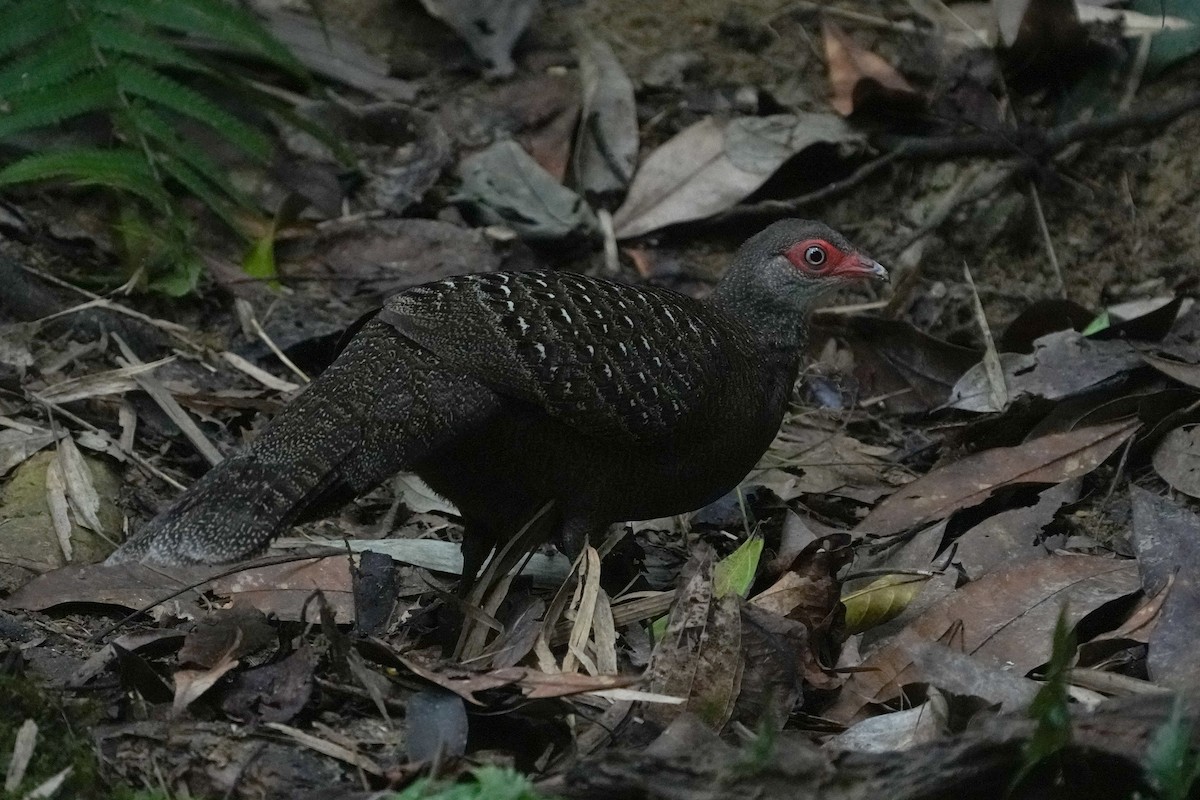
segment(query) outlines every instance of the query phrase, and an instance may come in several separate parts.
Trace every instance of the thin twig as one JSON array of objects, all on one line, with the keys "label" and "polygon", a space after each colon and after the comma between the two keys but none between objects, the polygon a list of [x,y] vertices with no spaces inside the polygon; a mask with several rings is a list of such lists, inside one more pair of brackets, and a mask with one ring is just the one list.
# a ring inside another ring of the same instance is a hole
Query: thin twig
[{"label": "thin twig", "polygon": [[1031,182],[1029,188],[1036,219],[1046,250],[1051,267],[1056,279],[1059,296],[1065,299],[1067,294],[1065,281],[1045,216],[1036,184]]}]

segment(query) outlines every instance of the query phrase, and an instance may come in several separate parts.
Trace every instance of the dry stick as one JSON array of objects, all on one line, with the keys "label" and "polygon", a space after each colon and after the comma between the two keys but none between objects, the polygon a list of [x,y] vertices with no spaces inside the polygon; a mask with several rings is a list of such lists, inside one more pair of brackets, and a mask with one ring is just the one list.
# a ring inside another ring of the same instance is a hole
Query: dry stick
[{"label": "dry stick", "polygon": [[[140,387],[163,411],[180,430],[202,456],[214,466],[223,461],[224,457],[161,382],[147,374],[136,374],[134,379]],[[111,334],[122,353],[125,362],[130,366],[136,366],[144,364],[117,333]]]},{"label": "dry stick", "polygon": [[51,400],[45,399],[31,392],[26,394],[26,401],[40,403],[52,408],[54,412],[104,438],[133,461],[137,465],[149,473],[182,492],[186,487],[160,470],[131,448],[127,448],[119,441],[115,439],[106,431],[68,411],[61,405]]},{"label": "dry stick", "polygon": [[1065,280],[1044,213],[1037,186],[1031,182],[1029,188],[1036,219],[1052,270],[1056,279],[1059,296],[1065,299],[1067,295]]},{"label": "dry stick", "polygon": [[712,218],[714,222],[751,221],[778,218],[791,215],[808,206],[843,194],[861,184],[894,161],[950,159],[971,156],[1020,156],[1017,170],[1031,170],[1041,161],[1077,141],[1108,136],[1131,130],[1161,127],[1200,107],[1200,92],[1153,109],[1108,115],[1095,119],[1064,124],[1047,130],[1021,129],[1014,131],[991,131],[975,135],[913,138],[886,137],[894,145],[888,153],[862,166],[847,178],[830,184],[818,190],[786,200],[770,200],[736,206]]}]

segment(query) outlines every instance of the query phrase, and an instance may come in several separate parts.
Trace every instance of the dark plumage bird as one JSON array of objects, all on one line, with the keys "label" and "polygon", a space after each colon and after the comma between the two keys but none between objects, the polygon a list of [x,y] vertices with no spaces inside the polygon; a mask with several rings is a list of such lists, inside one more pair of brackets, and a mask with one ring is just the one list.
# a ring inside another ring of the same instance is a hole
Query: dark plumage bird
[{"label": "dark plumage bird", "polygon": [[464,520],[464,575],[470,580],[494,544],[506,542],[539,507],[554,499],[556,541],[570,554],[610,523],[671,515],[697,509],[731,490],[757,462],[779,429],[798,372],[809,312],[818,298],[846,282],[888,276],[880,265],[855,250],[840,234],[818,222],[786,219],[763,230],[741,246],[723,279],[703,302],[659,288],[631,286],[570,273],[542,271],[469,275],[419,286],[397,295],[353,338],[338,359],[248,446],[215,467],[109,558],[164,564],[229,561],[255,554],[295,522],[320,516],[402,470],[413,471],[458,506]]}]

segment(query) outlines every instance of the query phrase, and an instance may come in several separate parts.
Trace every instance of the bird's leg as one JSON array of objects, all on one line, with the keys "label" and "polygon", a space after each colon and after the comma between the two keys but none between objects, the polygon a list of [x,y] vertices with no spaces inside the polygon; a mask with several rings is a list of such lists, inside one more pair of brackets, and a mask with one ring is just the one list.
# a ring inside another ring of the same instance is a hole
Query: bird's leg
[{"label": "bird's leg", "polygon": [[465,597],[473,587],[488,556],[495,548],[499,538],[496,529],[476,519],[464,519],[464,529],[461,548],[463,559],[463,566],[458,591],[459,597]]},{"label": "bird's leg", "polygon": [[559,550],[573,563],[578,559],[588,545],[597,546],[601,543],[606,526],[586,517],[572,516],[564,519],[560,525],[554,539]]}]

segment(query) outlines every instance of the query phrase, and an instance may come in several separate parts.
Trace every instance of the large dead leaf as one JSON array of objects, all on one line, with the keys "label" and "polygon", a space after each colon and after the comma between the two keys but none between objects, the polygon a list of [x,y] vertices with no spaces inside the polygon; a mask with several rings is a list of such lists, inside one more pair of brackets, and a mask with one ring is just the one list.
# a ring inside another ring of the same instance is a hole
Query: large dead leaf
[{"label": "large dead leaf", "polygon": [[1142,573],[1142,582],[1147,593],[1168,593],[1156,624],[1150,636],[1147,665],[1150,676],[1154,681],[1179,690],[1191,689],[1200,684],[1200,517],[1170,500],[1134,486],[1131,490],[1133,513],[1133,543]]},{"label": "large dead leaf", "polygon": [[1006,563],[1045,557],[1062,543],[1060,537],[1043,542],[1042,533],[1063,506],[1078,499],[1080,487],[1078,479],[1048,488],[1040,493],[1038,502],[1030,506],[1007,510],[991,516],[967,531],[955,540],[955,562],[972,581]]},{"label": "large dead leaf", "polygon": [[940,641],[987,664],[1022,675],[1050,659],[1054,622],[1065,603],[1071,626],[1104,603],[1129,595],[1140,588],[1135,561],[1075,555],[1055,557],[1016,565],[989,574],[940,600],[865,660],[843,688],[839,701],[826,715],[843,722],[856,718],[866,705],[892,699],[904,684],[926,680],[914,663],[912,646]]},{"label": "large dead leaf", "polygon": [[582,117],[578,128],[573,160],[573,174],[576,186],[587,196],[619,194],[625,190],[634,174],[638,153],[638,125],[633,85],[610,46],[599,38],[581,32],[579,48],[580,76],[583,93]]},{"label": "large dead leaf", "polygon": [[865,139],[836,115],[801,113],[727,120],[705,119],[685,129],[652,153],[638,171],[624,203],[613,216],[617,237],[629,239],[672,224],[701,219],[729,208],[755,191],[788,159],[817,143],[859,146]]},{"label": "large dead leaf", "polygon": [[684,706],[656,705],[647,707],[644,712],[647,717],[665,726],[684,710],[693,712],[716,731],[730,719],[739,692],[742,676],[740,598],[735,594],[716,597],[713,579],[713,553],[705,547],[696,552],[686,568],[663,637],[656,645],[646,672],[648,690],[657,694],[686,698]]},{"label": "large dead leaf", "polygon": [[1162,478],[1175,489],[1191,496],[1200,498],[1200,425],[1189,425],[1176,428],[1166,435],[1153,453],[1153,464],[1155,469]]},{"label": "large dead leaf", "polygon": [[211,589],[218,594],[230,596],[233,602],[242,602],[278,619],[290,621],[312,621],[315,617],[315,607],[310,604],[314,593],[320,591],[339,624],[350,623],[354,618],[354,601],[349,559],[340,554],[335,556],[251,568],[217,579]]},{"label": "large dead leaf", "polygon": [[1177,381],[1193,388],[1200,389],[1200,364],[1177,361],[1150,354],[1143,353],[1141,356],[1145,362],[1160,372]]},{"label": "large dead leaf", "polygon": [[598,221],[588,205],[574,192],[559,183],[513,140],[502,140],[462,161],[459,167],[461,182],[458,199],[468,205],[481,222],[508,226],[523,238],[533,240],[558,240],[572,236],[586,239],[598,231]]},{"label": "large dead leaf", "polygon": [[[1009,399],[1029,396],[1052,400],[1059,400],[1078,395],[1120,378],[1143,365],[1141,357],[1127,342],[1120,340],[1104,341],[1085,336],[1073,330],[1063,330],[1038,338],[1031,354],[1000,354]],[[988,382],[984,367],[981,362],[968,370],[955,385],[948,403],[949,407],[966,411],[989,412],[1002,410],[989,401]]]},{"label": "large dead leaf", "polygon": [[878,505],[856,528],[857,532],[880,535],[895,533],[947,516],[955,511],[977,505],[1001,487],[1021,484],[1058,483],[1090,472],[1116,450],[1138,427],[1137,421],[1122,421],[1038,438],[1015,447],[997,448],[978,453],[935,470],[904,487]]}]

